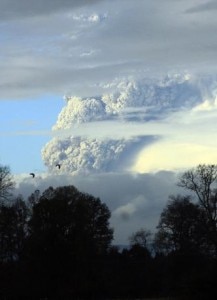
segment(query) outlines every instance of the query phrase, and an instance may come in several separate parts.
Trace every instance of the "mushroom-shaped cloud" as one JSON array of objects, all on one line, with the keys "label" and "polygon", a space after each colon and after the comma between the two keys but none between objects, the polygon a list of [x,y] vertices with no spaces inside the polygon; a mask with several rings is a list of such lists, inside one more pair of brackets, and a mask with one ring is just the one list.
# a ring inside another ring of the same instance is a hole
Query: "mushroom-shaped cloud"
[{"label": "mushroom-shaped cloud", "polygon": [[[138,139],[134,139],[120,138],[120,140],[110,138],[100,139],[94,137],[75,136],[76,128],[80,123],[86,123],[87,127],[90,122],[100,121],[99,124],[107,120],[123,116],[123,112],[134,108],[137,113],[139,109],[144,110],[146,107],[149,113],[148,119],[144,118],[141,121],[141,113],[138,121],[146,122],[152,118],[157,118],[161,117],[166,113],[181,107],[191,107],[201,101],[201,93],[199,88],[189,76],[174,75],[155,80],[145,79],[137,81],[124,81],[117,84],[115,92],[96,97],[83,99],[78,97],[67,97],[65,105],[59,115],[56,123],[53,127],[54,133],[63,131],[65,133],[60,137],[56,136],[47,143],[42,150],[42,157],[46,166],[50,171],[55,172],[59,171],[72,173],[83,172],[104,172],[117,170],[120,166],[119,161],[125,157],[127,162],[134,145],[138,148]],[[61,169],[57,170],[56,165],[61,163]],[[135,113],[133,121],[137,121],[137,116]],[[125,122],[133,120],[126,117]]]}]

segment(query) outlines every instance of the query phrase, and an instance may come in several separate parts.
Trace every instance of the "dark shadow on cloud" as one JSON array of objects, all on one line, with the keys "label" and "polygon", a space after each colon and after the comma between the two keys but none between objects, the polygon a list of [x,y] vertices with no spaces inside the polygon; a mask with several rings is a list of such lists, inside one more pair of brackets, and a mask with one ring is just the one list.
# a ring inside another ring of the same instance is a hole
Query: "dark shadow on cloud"
[{"label": "dark shadow on cloud", "polygon": [[[141,88],[139,89],[149,91],[150,87],[152,91],[149,98],[144,91],[144,97],[142,105],[131,107],[125,109],[120,113],[120,117],[126,121],[131,122],[145,122],[157,120],[161,120],[167,117],[171,113],[181,109],[182,108],[191,108],[200,102],[202,102],[203,97],[200,88],[198,88],[198,85],[192,83],[191,81],[185,80],[183,82],[179,82],[173,79],[173,83],[170,77],[166,76],[162,82],[157,84],[149,83],[150,84],[140,82]],[[150,103],[150,99],[152,100]]]},{"label": "dark shadow on cloud", "polygon": [[126,169],[133,165],[139,152],[145,147],[159,140],[161,138],[158,136],[153,136],[149,135],[151,136],[141,136],[134,139],[125,149],[120,155],[118,161],[116,161],[109,163],[108,168],[108,172],[119,171]]},{"label": "dark shadow on cloud", "polygon": [[[165,119],[170,113],[175,111],[178,109],[171,108],[156,107],[152,108],[147,109],[147,113],[138,112],[132,113],[128,113],[122,116],[121,114],[122,119],[127,122],[142,123],[146,123],[152,121],[157,121]],[[116,119],[120,119],[118,115],[116,118]]]},{"label": "dark shadow on cloud", "polygon": [[120,115],[116,116],[117,121],[118,120],[122,119],[127,122],[131,122],[142,123],[150,121],[155,120],[161,119],[161,116],[159,114],[159,109],[153,108],[155,109],[148,108],[146,112],[142,111],[123,112],[122,114],[122,111]]},{"label": "dark shadow on cloud", "polygon": [[215,0],[213,1],[209,1],[211,2],[206,3],[196,6],[193,7],[185,11],[187,13],[197,13],[206,11],[217,10],[217,1]]},{"label": "dark shadow on cloud", "polygon": [[199,99],[201,99],[201,93],[197,86],[193,85],[187,81],[181,82],[183,83],[178,84],[175,82],[165,87],[166,86],[157,86],[155,89],[155,99],[161,99],[162,103],[161,102],[161,107],[162,109],[171,108],[178,109],[184,106],[187,107],[192,107],[196,104],[197,104]]},{"label": "dark shadow on cloud", "polygon": [[33,17],[43,15],[47,15],[61,11],[65,11],[76,8],[84,6],[89,6],[97,2],[104,1],[102,0],[49,0],[43,1],[45,0],[36,0],[38,1],[32,0],[0,0],[0,17],[1,21],[6,20],[11,20],[16,19]]}]

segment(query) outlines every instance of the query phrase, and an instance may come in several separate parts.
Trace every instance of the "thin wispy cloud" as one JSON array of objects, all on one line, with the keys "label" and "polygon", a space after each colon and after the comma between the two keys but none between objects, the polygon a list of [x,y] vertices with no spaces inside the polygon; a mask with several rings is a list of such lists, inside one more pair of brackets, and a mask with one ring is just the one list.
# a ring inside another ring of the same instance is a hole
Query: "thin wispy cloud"
[{"label": "thin wispy cloud", "polygon": [[53,135],[51,130],[27,130],[23,131],[0,131],[0,136],[4,137],[5,136],[9,137],[9,136],[13,137],[14,136],[51,136]]},{"label": "thin wispy cloud", "polygon": [[198,5],[193,6],[193,7],[188,9],[186,12],[189,13],[196,13],[214,11],[217,9],[217,4],[215,0],[213,1],[208,1],[207,3],[203,3]]},{"label": "thin wispy cloud", "polygon": [[[53,131],[51,130],[43,130],[39,131],[35,130],[17,131],[14,132],[0,131],[0,136],[11,135],[47,135],[59,138],[60,139],[69,136],[73,136],[75,137],[80,136],[101,139],[109,139],[107,138],[119,139],[123,138],[128,139],[139,136],[148,135],[152,135],[164,137],[177,137],[177,139],[186,138],[193,141],[198,139],[202,135],[206,142],[210,141],[211,143],[215,142],[209,137],[216,133],[217,125],[214,124],[217,116],[217,107],[211,104],[207,105],[207,101],[206,101],[190,110],[186,110],[170,113],[168,117],[160,120],[151,120],[147,122],[134,121],[128,122],[122,120],[122,117],[115,120],[107,120],[87,122],[75,125],[68,129],[61,129]],[[134,110],[138,112],[138,108]],[[137,113],[136,116],[138,118]]]}]

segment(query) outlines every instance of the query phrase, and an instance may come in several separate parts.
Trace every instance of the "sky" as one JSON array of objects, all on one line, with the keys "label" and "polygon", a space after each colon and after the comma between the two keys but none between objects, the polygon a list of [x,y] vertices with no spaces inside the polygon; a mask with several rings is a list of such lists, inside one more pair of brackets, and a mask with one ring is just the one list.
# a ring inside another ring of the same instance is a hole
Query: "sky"
[{"label": "sky", "polygon": [[[216,14],[217,6],[216,1],[202,0],[64,0],[37,0],[0,0],[0,164],[9,165],[17,184],[17,191],[27,197],[34,189],[44,189],[50,185],[74,184],[83,191],[100,197],[112,211],[112,224],[115,228],[115,243],[126,243],[128,235],[142,227],[154,228],[170,194],[180,192],[176,184],[178,174],[201,163],[216,163],[217,159],[216,119],[217,115],[217,48],[216,35],[217,25]],[[37,174],[34,182],[29,176],[30,171]],[[61,164],[60,170],[55,166]]]}]

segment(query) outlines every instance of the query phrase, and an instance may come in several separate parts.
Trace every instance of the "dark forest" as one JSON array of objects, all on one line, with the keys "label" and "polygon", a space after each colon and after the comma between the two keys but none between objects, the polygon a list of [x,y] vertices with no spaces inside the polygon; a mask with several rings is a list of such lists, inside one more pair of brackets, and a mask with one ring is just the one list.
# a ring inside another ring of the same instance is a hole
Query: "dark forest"
[{"label": "dark forest", "polygon": [[155,233],[150,232],[147,228],[143,228],[133,233],[129,233],[129,246],[121,247],[113,244],[113,230],[110,226],[109,220],[111,213],[106,205],[100,199],[81,192],[75,186],[63,186],[56,188],[50,187],[41,193],[38,189],[26,199],[21,196],[13,197],[13,180],[8,167],[0,165],[0,299],[147,299],[167,298],[172,299],[213,299],[217,294],[217,165],[200,165],[195,168],[181,174],[178,183],[185,191],[189,191],[189,195],[173,195],[169,197],[168,202],[161,214]]}]

